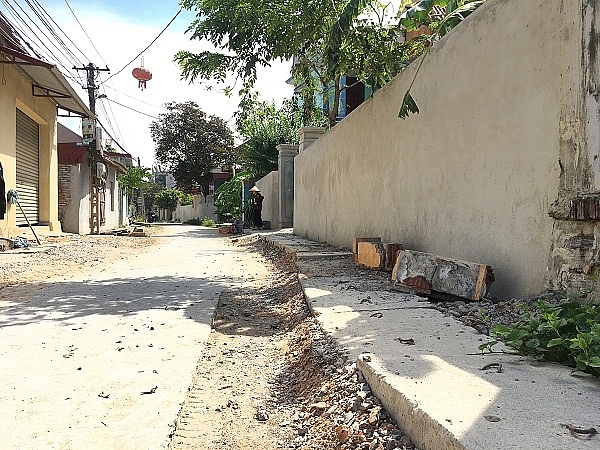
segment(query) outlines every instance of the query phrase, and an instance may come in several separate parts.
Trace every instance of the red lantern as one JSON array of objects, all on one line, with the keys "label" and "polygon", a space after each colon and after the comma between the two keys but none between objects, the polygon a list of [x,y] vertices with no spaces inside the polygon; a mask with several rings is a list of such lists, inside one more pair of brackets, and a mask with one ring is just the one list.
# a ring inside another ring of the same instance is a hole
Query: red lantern
[{"label": "red lantern", "polygon": [[132,73],[133,77],[137,79],[139,82],[138,87],[143,90],[146,88],[146,82],[152,79],[152,73],[147,69],[142,66],[143,67],[138,67],[133,69]]}]

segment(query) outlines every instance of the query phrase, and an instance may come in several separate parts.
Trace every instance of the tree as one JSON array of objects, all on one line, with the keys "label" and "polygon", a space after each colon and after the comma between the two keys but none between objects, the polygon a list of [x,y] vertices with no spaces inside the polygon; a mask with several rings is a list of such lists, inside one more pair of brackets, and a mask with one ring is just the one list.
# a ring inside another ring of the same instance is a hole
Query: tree
[{"label": "tree", "polygon": [[162,209],[166,209],[170,211],[174,210],[177,206],[179,199],[179,191],[175,189],[164,189],[155,195],[154,202],[155,205]]},{"label": "tree", "polygon": [[244,181],[250,177],[249,173],[241,172],[236,174],[229,180],[223,183],[215,192],[215,200],[214,204],[217,210],[220,220],[241,220],[243,213],[247,218],[251,218],[250,209],[250,199],[246,199],[246,204],[242,204],[242,190],[244,185]]},{"label": "tree", "polygon": [[144,189],[151,185],[152,175],[149,168],[139,167],[131,167],[124,173],[119,173],[117,176],[118,183],[124,189],[131,207],[135,209],[128,213],[132,215],[138,214],[145,215],[145,209]]},{"label": "tree", "polygon": [[133,193],[133,191],[138,190],[142,188],[149,183],[152,179],[152,175],[149,168],[139,167],[131,167],[124,173],[120,173],[117,175],[117,179],[120,186],[124,188],[127,194]]},{"label": "tree", "polygon": [[180,189],[190,190],[199,187],[204,195],[208,195],[211,170],[219,166],[230,166],[234,160],[234,142],[232,133],[223,120],[215,116],[209,116],[201,110],[196,103],[191,101],[183,103],[172,102],[165,105],[166,113],[161,113],[158,119],[152,122],[150,127],[155,146],[155,157],[158,162],[164,165],[166,169],[172,173]]},{"label": "tree", "polygon": [[245,141],[240,147],[240,162],[250,178],[259,179],[278,168],[278,157],[277,146],[284,143],[293,144],[298,142],[298,129],[304,126],[317,126],[324,125],[326,119],[320,111],[308,111],[305,106],[300,107],[297,99],[289,99],[284,101],[282,107],[277,108],[273,102],[258,102],[256,93],[252,93],[243,99],[238,110],[235,115],[237,130],[240,135]]},{"label": "tree", "polygon": [[267,66],[274,61],[294,58],[293,75],[301,88],[311,93],[316,92],[323,96],[324,108],[331,126],[335,125],[341,91],[350,87],[341,84],[342,76],[348,74],[374,88],[380,87],[403,67],[407,52],[400,39],[401,30],[388,19],[396,15],[376,0],[290,0],[283,2],[274,2],[267,0],[182,0],[182,7],[195,10],[198,16],[189,27],[193,39],[205,39],[216,47],[216,51],[205,51],[196,54],[188,51],[180,51],[175,58],[180,65],[183,77],[191,81],[198,78],[223,82],[230,73],[243,80],[246,90],[256,80],[256,66]]}]

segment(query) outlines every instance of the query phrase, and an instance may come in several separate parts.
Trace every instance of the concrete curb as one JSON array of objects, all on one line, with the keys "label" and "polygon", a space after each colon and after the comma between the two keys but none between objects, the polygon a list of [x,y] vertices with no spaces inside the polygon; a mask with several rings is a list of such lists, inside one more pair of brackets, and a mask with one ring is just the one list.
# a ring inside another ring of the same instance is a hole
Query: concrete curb
[{"label": "concrete curb", "polygon": [[[489,338],[434,308],[428,301],[410,294],[397,292],[382,277],[366,278],[345,275],[349,263],[347,252],[294,236],[287,230],[262,236],[265,241],[296,255],[300,271],[298,277],[309,309],[321,328],[357,365],[371,389],[416,445],[423,450],[502,450],[519,449],[562,450],[597,449],[600,445],[600,435],[580,436],[569,431],[569,427],[600,429],[600,381],[590,376],[573,373],[571,369],[554,363],[539,363],[517,355],[500,344],[496,345],[494,354],[482,354],[476,349]],[[502,366],[500,370],[489,370],[490,363]]]},{"label": "concrete curb", "polygon": [[461,442],[440,423],[434,419],[424,410],[420,406],[418,402],[407,397],[395,387],[393,381],[394,374],[385,369],[381,362],[373,355],[365,354],[358,357],[356,361],[357,367],[360,370],[375,396],[379,399],[390,414],[409,436],[413,442],[418,443],[422,448],[425,444],[429,448],[440,450],[468,450]]}]

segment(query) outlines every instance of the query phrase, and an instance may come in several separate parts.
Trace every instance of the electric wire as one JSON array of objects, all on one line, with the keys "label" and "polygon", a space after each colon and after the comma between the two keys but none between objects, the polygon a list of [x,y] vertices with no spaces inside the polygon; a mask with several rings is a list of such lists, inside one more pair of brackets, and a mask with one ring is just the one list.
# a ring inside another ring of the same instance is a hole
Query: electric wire
[{"label": "electric wire", "polygon": [[37,6],[60,31],[73,46],[80,54],[85,60],[90,60],[86,55],[68,35],[44,8],[37,0],[33,0]]},{"label": "electric wire", "polygon": [[68,1],[69,0],[65,0],[65,2],[79,26],[87,38],[93,48],[104,64],[107,66],[107,64],[98,50],[95,46],[92,40],[82,25]]},{"label": "electric wire", "polygon": [[124,70],[155,43],[160,37],[175,20],[179,15],[183,11],[181,8],[169,22],[153,40],[150,44],[134,57],[134,58],[118,71],[110,76],[100,84],[106,83],[109,80],[115,76],[119,74]]},{"label": "electric wire", "polygon": [[[127,123],[124,119],[122,113],[121,116],[122,120],[121,121],[117,120],[116,116],[112,107],[112,103],[108,103],[108,109],[110,112],[110,114],[114,120],[115,125],[112,130],[117,132],[116,133],[120,139],[124,142],[125,142],[125,140],[123,134],[119,125],[119,122],[125,124],[125,128],[127,132],[126,122]],[[108,112],[105,107],[104,109],[105,111],[108,118]],[[106,94],[104,94],[102,98],[106,98]],[[104,107],[103,103],[101,101],[101,105]]]},{"label": "electric wire", "polygon": [[158,117],[156,116],[151,115],[135,109],[131,107],[125,105],[114,100],[110,99],[107,97],[102,97],[105,99],[110,102],[114,103],[120,106],[135,112],[149,117],[154,119],[158,119]]},{"label": "electric wire", "polygon": [[162,106],[158,106],[144,101],[136,98],[123,92],[118,90],[112,86],[103,86],[106,88],[113,90],[114,92],[129,98],[133,100],[151,107],[158,109],[162,111],[166,111],[164,107]]},{"label": "electric wire", "polygon": [[[6,35],[13,42],[26,46],[36,55],[61,66],[63,75],[76,84],[85,88],[88,81],[77,72],[77,77],[71,73],[71,68],[64,63],[64,59],[75,65],[83,65],[81,58],[72,51],[58,32],[56,27],[66,39],[81,56],[89,60],[85,54],[64,31],[37,0],[24,0],[35,15],[42,27],[19,4],[14,1],[20,12],[6,0],[0,0],[16,23],[8,22],[15,30],[20,43],[15,42],[15,38]],[[157,117],[108,98],[104,94],[109,103],[99,102],[99,107],[102,112],[108,127],[98,118],[98,122],[119,148],[131,154],[120,142],[124,142],[123,135],[111,103],[114,103],[124,108],[156,120]],[[164,108],[137,99],[119,91],[106,83],[113,77],[120,73],[156,42],[181,13],[181,8],[148,46],[118,72],[99,83],[98,87],[107,88],[139,102],[164,111]],[[70,11],[102,61],[106,63],[78,19],[69,2],[64,0]],[[123,119],[121,123],[125,126],[125,131],[129,134],[123,114],[119,111]],[[32,41],[36,49],[28,42]],[[31,23],[38,31],[32,28]],[[112,136],[117,135],[117,140]],[[47,29],[46,33],[42,28]],[[98,78],[98,73],[94,76]]]},{"label": "electric wire", "polygon": [[[52,45],[54,49],[69,61],[71,59],[69,55],[65,54],[61,48],[56,44],[54,40],[50,38],[23,8],[18,2],[14,2],[16,5],[27,18],[37,29],[48,43]],[[50,53],[54,58],[56,63],[62,65],[62,60],[56,56],[56,55],[37,34],[33,29],[27,25],[27,27],[38,39],[41,43]],[[3,0],[4,4],[9,5],[9,3]],[[19,16],[25,22],[16,10],[15,11]]]},{"label": "electric wire", "polygon": [[[50,56],[48,50],[36,45],[35,49],[30,42],[35,42],[32,38],[23,28],[18,22],[23,21],[22,17],[15,18],[13,11],[9,10],[9,14],[13,16],[14,22],[9,22],[13,33],[15,33],[15,37],[11,38],[10,41],[16,44],[16,48],[27,47],[35,57],[40,58],[46,61],[51,61],[64,68],[59,59],[54,55]],[[76,85],[81,83],[71,74],[67,70],[63,70],[65,77],[70,78]],[[18,41],[14,41],[16,37]],[[36,38],[39,39],[36,34]]]},{"label": "electric wire", "polygon": [[44,15],[42,11],[32,4],[30,0],[24,0],[42,24],[51,35],[61,48],[65,51],[64,56],[68,56],[69,60],[75,63],[75,65],[82,63],[79,58],[66,45],[55,29]]},{"label": "electric wire", "polygon": [[[123,140],[121,135],[117,132],[115,127],[109,115],[105,105],[101,102],[99,103],[98,104],[98,108],[102,111],[103,115],[107,122],[108,126],[113,133],[114,134],[121,140]],[[104,130],[108,132],[108,129]]]},{"label": "electric wire", "polygon": [[112,140],[117,146],[127,153],[131,155],[131,153],[126,150],[108,131],[106,126],[99,120],[101,119],[97,119],[97,121],[103,128],[106,132],[106,133]]},{"label": "electric wire", "polygon": [[[10,4],[5,0],[1,0],[7,9],[7,12],[11,15],[14,20],[11,24],[14,29],[18,31],[20,39],[23,39],[23,44],[27,46],[32,51],[33,55],[39,58],[41,57],[46,59],[47,62],[56,59],[54,56],[48,57],[49,53],[48,50],[43,48],[41,40],[26,22]],[[39,42],[38,48],[34,49],[28,41],[30,40],[34,40],[33,38]],[[29,29],[29,33],[24,30]],[[22,38],[27,36],[27,40]]]},{"label": "electric wire", "polygon": [[[77,78],[56,54],[46,45],[45,41],[51,42],[56,49],[62,53],[56,44],[46,35],[29,15],[25,12],[21,6],[17,4],[19,8],[31,23],[36,26],[45,39],[42,39],[17,10],[9,3],[5,0],[1,0],[7,9],[8,13],[12,16],[15,21],[11,24],[15,30],[17,30],[23,42],[32,52],[35,56],[43,58],[47,61],[52,62],[61,67],[64,75],[80,86],[81,82]],[[29,41],[36,42],[36,48],[33,48]],[[63,52],[63,57],[69,59]],[[23,39],[24,36],[28,39]]]}]

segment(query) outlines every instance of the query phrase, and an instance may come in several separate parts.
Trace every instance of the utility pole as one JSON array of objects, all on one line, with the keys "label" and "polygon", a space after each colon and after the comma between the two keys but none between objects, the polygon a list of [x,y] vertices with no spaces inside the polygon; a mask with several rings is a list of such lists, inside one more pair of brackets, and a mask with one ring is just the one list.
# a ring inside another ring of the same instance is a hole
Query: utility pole
[{"label": "utility pole", "polygon": [[[88,118],[91,123],[92,132],[91,135],[91,142],[89,143],[90,161],[90,217],[89,221],[90,227],[90,234],[100,234],[100,191],[104,188],[102,179],[98,175],[98,163],[102,161],[99,149],[100,142],[98,142],[96,117]],[[87,86],[83,88],[88,91],[89,104],[91,112],[96,116],[96,102],[98,87],[96,84],[96,77],[100,71],[109,71],[108,67],[101,69],[97,67],[91,62],[87,66],[79,68],[74,66],[74,70],[84,70],[87,74]],[[84,134],[84,141],[86,138],[85,131]]]}]

